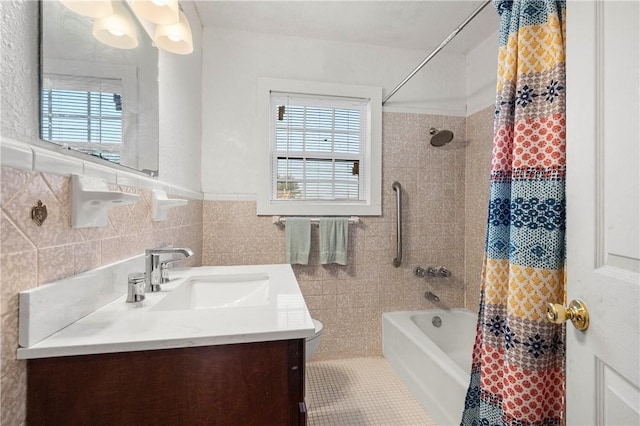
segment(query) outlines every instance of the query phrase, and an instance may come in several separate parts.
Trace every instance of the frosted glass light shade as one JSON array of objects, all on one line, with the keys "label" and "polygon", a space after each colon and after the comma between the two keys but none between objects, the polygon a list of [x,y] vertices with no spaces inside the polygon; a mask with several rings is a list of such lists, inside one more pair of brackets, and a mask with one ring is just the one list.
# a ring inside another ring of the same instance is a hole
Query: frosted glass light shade
[{"label": "frosted glass light shade", "polygon": [[138,46],[137,32],[131,16],[122,4],[118,3],[113,3],[113,13],[103,18],[95,19],[93,27],[93,36],[101,42],[112,47],[123,49],[132,49]]},{"label": "frosted glass light shade", "polygon": [[149,21],[159,25],[169,25],[179,23],[179,7],[178,0],[132,0],[131,5],[135,13],[141,17]]},{"label": "frosted glass light shade", "polygon": [[81,15],[96,19],[110,15],[113,11],[111,0],[61,0],[61,3],[69,9]]},{"label": "frosted glass light shade", "polygon": [[158,48],[177,54],[190,54],[193,50],[192,34],[189,22],[185,14],[181,11],[179,12],[180,18],[178,24],[168,25],[160,25],[156,26],[154,40]]}]

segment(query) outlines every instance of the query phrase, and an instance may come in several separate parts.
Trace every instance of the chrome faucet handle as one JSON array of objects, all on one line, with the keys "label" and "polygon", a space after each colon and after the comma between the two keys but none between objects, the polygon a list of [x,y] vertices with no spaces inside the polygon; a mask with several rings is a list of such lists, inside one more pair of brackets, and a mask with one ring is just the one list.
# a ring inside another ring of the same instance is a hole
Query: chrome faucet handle
[{"label": "chrome faucet handle", "polygon": [[173,260],[169,260],[160,262],[161,279],[161,283],[166,283],[170,281],[169,274],[170,265],[185,260],[183,259],[171,259]]},{"label": "chrome faucet handle", "polygon": [[425,277],[425,273],[426,273],[425,269],[424,269],[419,266],[416,266],[413,271],[415,276],[420,277]]},{"label": "chrome faucet handle", "polygon": [[438,272],[439,271],[435,268],[430,266],[426,268],[425,274],[429,276],[437,276]]},{"label": "chrome faucet handle", "polygon": [[128,275],[128,289],[126,301],[128,303],[135,303],[143,301],[145,298],[145,279],[146,281],[145,273],[133,273]]}]

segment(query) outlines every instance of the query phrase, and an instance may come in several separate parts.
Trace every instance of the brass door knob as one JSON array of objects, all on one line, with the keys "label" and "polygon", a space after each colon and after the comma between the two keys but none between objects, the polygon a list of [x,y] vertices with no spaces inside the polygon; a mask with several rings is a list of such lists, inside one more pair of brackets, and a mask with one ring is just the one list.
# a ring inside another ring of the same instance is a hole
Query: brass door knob
[{"label": "brass door knob", "polygon": [[578,330],[583,331],[587,329],[589,325],[589,314],[585,304],[582,300],[578,299],[570,301],[568,308],[565,308],[562,304],[548,303],[547,306],[547,318],[551,323],[561,324],[569,319]]}]

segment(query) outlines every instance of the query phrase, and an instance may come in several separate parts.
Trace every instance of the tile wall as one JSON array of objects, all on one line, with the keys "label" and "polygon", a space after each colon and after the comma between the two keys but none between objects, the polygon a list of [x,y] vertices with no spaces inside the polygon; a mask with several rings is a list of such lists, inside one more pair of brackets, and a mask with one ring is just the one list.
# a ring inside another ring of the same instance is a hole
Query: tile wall
[{"label": "tile wall", "polygon": [[[401,113],[383,113],[383,213],[381,217],[362,217],[360,223],[350,227],[348,266],[319,265],[317,227],[312,230],[312,253],[308,266],[295,265],[294,270],[312,315],[325,324],[323,339],[315,359],[323,359],[381,355],[381,314],[388,311],[413,310],[440,307],[460,307],[464,306],[465,159],[466,133],[465,118]],[[204,201],[203,265],[284,263],[284,230],[273,224],[271,217],[257,217],[255,201]],[[403,185],[404,256],[402,267],[394,268],[391,263],[396,254],[396,217],[395,194],[390,185],[397,180]],[[415,266],[445,266],[453,272],[452,278],[419,278],[412,275]],[[451,129],[456,136],[447,146],[435,148],[429,144],[429,127]],[[440,296],[440,304],[426,301],[423,294],[429,290]]]},{"label": "tile wall", "polygon": [[[108,227],[75,229],[70,227],[70,177],[45,173],[38,173],[3,166],[1,173],[0,249],[1,351],[0,384],[2,389],[0,425],[21,425],[25,419],[26,383],[26,362],[16,359],[18,324],[18,292],[52,281],[140,254],[148,247],[167,245],[192,247],[196,255],[184,263],[195,266],[201,265],[202,229],[202,201],[190,200],[186,206],[170,209],[168,221],[154,222],[151,218],[151,194],[149,190],[123,186],[112,188],[142,195],[136,204],[116,207],[110,210]],[[31,209],[40,200],[47,206],[48,216],[41,228],[31,221]]]}]

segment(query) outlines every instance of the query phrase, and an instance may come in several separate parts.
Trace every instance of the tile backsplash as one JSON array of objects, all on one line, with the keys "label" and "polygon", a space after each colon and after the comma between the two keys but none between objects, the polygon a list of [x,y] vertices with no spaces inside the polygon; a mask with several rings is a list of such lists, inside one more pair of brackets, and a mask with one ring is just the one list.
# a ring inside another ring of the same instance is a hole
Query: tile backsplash
[{"label": "tile backsplash", "polygon": [[[110,208],[108,225],[101,228],[71,228],[70,177],[6,167],[1,168],[0,250],[1,350],[0,382],[2,389],[2,406],[0,424],[15,425],[24,423],[26,386],[26,363],[16,359],[18,332],[18,292],[140,254],[145,248],[168,245],[192,247],[196,255],[185,261],[184,265],[197,266],[201,265],[202,229],[202,200],[190,200],[186,206],[170,209],[168,221],[154,222],[151,217],[151,190],[112,184],[113,189],[140,194],[140,199],[134,204]],[[40,228],[31,219],[31,209],[39,199],[47,208],[47,218]]]}]

